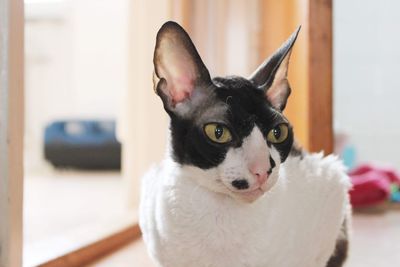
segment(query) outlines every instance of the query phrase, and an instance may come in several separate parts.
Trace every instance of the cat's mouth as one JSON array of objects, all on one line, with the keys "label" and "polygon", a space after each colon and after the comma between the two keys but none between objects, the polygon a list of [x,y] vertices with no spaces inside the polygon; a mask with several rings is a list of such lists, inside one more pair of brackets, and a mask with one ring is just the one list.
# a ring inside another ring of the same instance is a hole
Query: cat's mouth
[{"label": "cat's mouth", "polygon": [[235,198],[237,198],[241,200],[246,202],[251,203],[255,201],[263,195],[263,194],[267,191],[262,188],[264,187],[258,187],[249,191],[245,191],[241,192],[242,191],[231,191],[235,196]]},{"label": "cat's mouth", "polygon": [[254,185],[251,187],[247,189],[240,189],[232,188],[232,186],[228,185],[223,182],[223,179],[219,178],[220,179],[216,179],[217,181],[227,189],[228,189],[229,193],[230,196],[238,200],[250,203],[254,202],[270,189],[271,186],[269,184],[269,179],[260,184]]},{"label": "cat's mouth", "polygon": [[253,202],[254,201],[264,194],[266,192],[260,187],[253,190],[241,193],[239,193],[242,197],[245,200],[249,202]]}]

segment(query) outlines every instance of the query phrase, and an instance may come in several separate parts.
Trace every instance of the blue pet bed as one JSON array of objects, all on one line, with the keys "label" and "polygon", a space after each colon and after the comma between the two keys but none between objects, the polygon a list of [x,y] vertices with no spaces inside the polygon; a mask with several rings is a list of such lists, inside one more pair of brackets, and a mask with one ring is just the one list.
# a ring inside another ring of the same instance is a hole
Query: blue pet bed
[{"label": "blue pet bed", "polygon": [[121,163],[121,144],[117,141],[115,133],[115,121],[85,120],[66,120],[62,121],[56,121],[48,125],[45,130],[44,139],[44,156],[54,167],[64,167],[84,169],[120,169]]}]

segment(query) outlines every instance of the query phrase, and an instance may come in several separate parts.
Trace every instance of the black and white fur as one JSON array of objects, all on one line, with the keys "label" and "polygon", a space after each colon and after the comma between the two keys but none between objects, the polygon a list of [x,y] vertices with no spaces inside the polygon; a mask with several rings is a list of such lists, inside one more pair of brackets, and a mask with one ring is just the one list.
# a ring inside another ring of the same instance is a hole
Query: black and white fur
[{"label": "black and white fur", "polygon": [[[170,130],[171,134],[169,152],[165,160],[147,173],[143,179],[140,213],[140,223],[144,240],[152,257],[160,266],[171,267],[203,266],[230,267],[240,266],[269,267],[338,267],[343,265],[347,251],[347,231],[349,207],[348,196],[349,180],[340,162],[333,156],[324,157],[320,154],[308,154],[296,148],[291,125],[282,113],[290,92],[287,73],[291,49],[297,37],[299,29],[268,59],[247,79],[238,76],[212,79],[187,33],[175,22],[166,22],[158,32],[154,55],[155,77],[155,89],[171,119]],[[226,127],[232,135],[231,141],[223,144],[212,142],[203,129],[208,123],[217,123]],[[282,123],[288,127],[288,136],[283,142],[273,143],[267,140],[268,133]]]}]

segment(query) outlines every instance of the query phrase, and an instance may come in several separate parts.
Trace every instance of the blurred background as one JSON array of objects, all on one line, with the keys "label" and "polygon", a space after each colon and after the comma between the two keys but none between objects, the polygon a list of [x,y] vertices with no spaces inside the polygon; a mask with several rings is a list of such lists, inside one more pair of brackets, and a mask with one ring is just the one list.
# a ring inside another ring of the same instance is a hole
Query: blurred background
[{"label": "blurred background", "polygon": [[[162,159],[166,140],[168,121],[160,101],[152,89],[152,57],[156,31],[166,21],[172,19],[181,23],[189,32],[212,76],[235,75],[247,76],[290,35],[299,24],[303,29],[293,52],[289,72],[293,92],[285,113],[293,123],[298,141],[311,151],[337,152],[345,163],[355,185],[351,197],[355,207],[354,234],[348,267],[367,266],[395,266],[399,262],[400,234],[400,175],[400,158],[396,155],[400,148],[400,128],[398,99],[400,82],[397,77],[400,66],[400,37],[398,33],[400,1],[392,0],[379,1],[367,0],[287,0],[283,1],[263,0],[158,0],[25,0],[25,136],[24,153],[25,161],[24,216],[24,266],[37,266],[84,247],[117,231],[135,225],[137,217],[139,178],[150,165]],[[140,240],[129,244],[90,266],[152,266]]]},{"label": "blurred background", "polygon": [[116,124],[121,110],[122,94],[128,87],[128,54],[129,36],[128,31],[129,1],[98,1],[26,0],[25,5],[25,149],[24,242],[25,251],[24,262],[25,266],[35,266],[100,238],[115,230],[116,225],[122,227],[133,219],[135,213],[127,214],[123,190],[121,172],[121,145],[116,136]]}]

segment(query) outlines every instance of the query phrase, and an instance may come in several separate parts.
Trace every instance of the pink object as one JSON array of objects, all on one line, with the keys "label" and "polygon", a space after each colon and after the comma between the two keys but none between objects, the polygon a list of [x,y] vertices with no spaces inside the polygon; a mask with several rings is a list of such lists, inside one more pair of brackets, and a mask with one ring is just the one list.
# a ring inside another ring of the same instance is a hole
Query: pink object
[{"label": "pink object", "polygon": [[400,174],[393,167],[387,166],[379,166],[372,164],[364,164],[352,170],[349,174],[352,175],[359,175],[364,174],[370,171],[377,171],[385,174],[387,179],[388,179],[393,183],[400,185]]},{"label": "pink object", "polygon": [[268,177],[267,169],[265,168],[266,169],[256,168],[252,168],[254,169],[250,169],[250,171],[256,179],[258,183],[260,186],[264,184],[266,181]]},{"label": "pink object", "polygon": [[351,178],[353,184],[353,188],[350,192],[351,203],[355,207],[362,207],[374,205],[381,203],[389,199],[390,195],[390,187],[391,183],[395,183],[400,185],[400,175],[393,168],[381,166],[377,166],[372,164],[364,164],[351,171],[349,174]]}]

